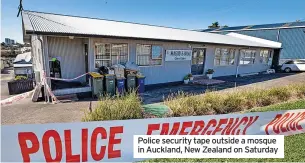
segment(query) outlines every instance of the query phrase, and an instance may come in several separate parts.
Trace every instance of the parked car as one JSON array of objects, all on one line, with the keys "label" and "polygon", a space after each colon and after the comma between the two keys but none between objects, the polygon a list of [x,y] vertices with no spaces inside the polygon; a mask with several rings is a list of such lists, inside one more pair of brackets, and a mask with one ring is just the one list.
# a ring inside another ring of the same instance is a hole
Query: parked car
[{"label": "parked car", "polygon": [[288,61],[287,61],[282,65],[281,70],[288,73],[288,72],[295,71],[305,71],[305,60],[290,60]]}]

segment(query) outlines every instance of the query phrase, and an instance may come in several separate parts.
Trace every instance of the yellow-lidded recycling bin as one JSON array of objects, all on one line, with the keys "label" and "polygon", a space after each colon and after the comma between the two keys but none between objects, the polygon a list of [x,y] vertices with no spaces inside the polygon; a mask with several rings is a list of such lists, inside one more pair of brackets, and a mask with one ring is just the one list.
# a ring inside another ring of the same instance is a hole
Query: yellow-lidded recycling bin
[{"label": "yellow-lidded recycling bin", "polygon": [[103,85],[103,75],[100,74],[95,72],[90,72],[91,79],[92,87],[91,85],[92,92],[92,96],[94,97],[98,97],[103,95],[104,88]]}]

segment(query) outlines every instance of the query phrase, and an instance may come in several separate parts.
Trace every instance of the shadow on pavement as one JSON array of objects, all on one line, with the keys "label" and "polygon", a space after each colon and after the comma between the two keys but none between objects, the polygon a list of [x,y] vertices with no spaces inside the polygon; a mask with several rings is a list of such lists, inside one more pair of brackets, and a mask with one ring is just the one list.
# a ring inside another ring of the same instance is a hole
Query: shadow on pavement
[{"label": "shadow on pavement", "polygon": [[[235,78],[235,76],[217,77],[213,79],[222,80],[226,82],[220,84],[214,85],[197,85],[187,84],[189,85],[182,84],[174,85],[170,86],[168,85],[156,87],[145,91],[145,92],[140,95],[144,104],[149,104],[163,102],[169,95],[176,94],[179,92],[183,92],[189,94],[195,95],[202,94],[206,92],[206,90],[210,90],[217,91],[225,89],[237,87],[266,81],[280,78],[288,76],[298,74],[296,73],[277,73],[273,74],[262,74],[250,76],[241,77]],[[98,101],[98,99],[96,98],[79,98],[79,101]]]},{"label": "shadow on pavement", "polygon": [[150,90],[141,95],[144,104],[148,104],[162,102],[170,95],[174,93],[174,94],[180,92],[178,91],[183,91],[183,92],[195,95],[202,94],[206,92],[206,90],[210,90],[217,91],[225,89],[237,87],[266,81],[280,78],[288,76],[298,74],[296,73],[277,73],[273,74],[262,74],[250,76],[240,77],[231,76],[219,77],[215,77],[214,79],[218,80],[222,80],[226,82],[220,84],[214,85],[184,85],[184,84],[173,86],[161,87]]}]

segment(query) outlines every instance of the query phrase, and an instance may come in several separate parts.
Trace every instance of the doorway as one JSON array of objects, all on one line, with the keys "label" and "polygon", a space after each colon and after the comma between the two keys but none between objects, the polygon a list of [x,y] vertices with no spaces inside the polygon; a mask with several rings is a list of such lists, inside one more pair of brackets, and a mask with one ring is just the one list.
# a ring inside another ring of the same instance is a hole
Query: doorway
[{"label": "doorway", "polygon": [[192,60],[191,71],[192,75],[202,75],[204,71],[204,67],[205,57],[206,53],[204,52],[207,51],[203,48],[194,48],[192,52]]},{"label": "doorway", "polygon": [[[88,73],[89,72],[88,61],[88,44],[84,44],[84,48],[85,60],[85,72]],[[87,74],[86,76],[86,80],[87,84],[89,82],[89,78]]]}]

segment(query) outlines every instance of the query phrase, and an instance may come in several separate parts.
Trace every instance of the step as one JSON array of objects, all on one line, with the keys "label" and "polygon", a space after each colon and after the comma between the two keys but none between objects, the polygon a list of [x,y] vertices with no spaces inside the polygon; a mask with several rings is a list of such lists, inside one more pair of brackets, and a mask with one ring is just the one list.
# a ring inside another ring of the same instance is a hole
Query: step
[{"label": "step", "polygon": [[77,96],[77,94],[69,94],[65,95],[57,96],[56,97],[59,101],[64,103],[69,102],[78,101],[79,100]]}]

